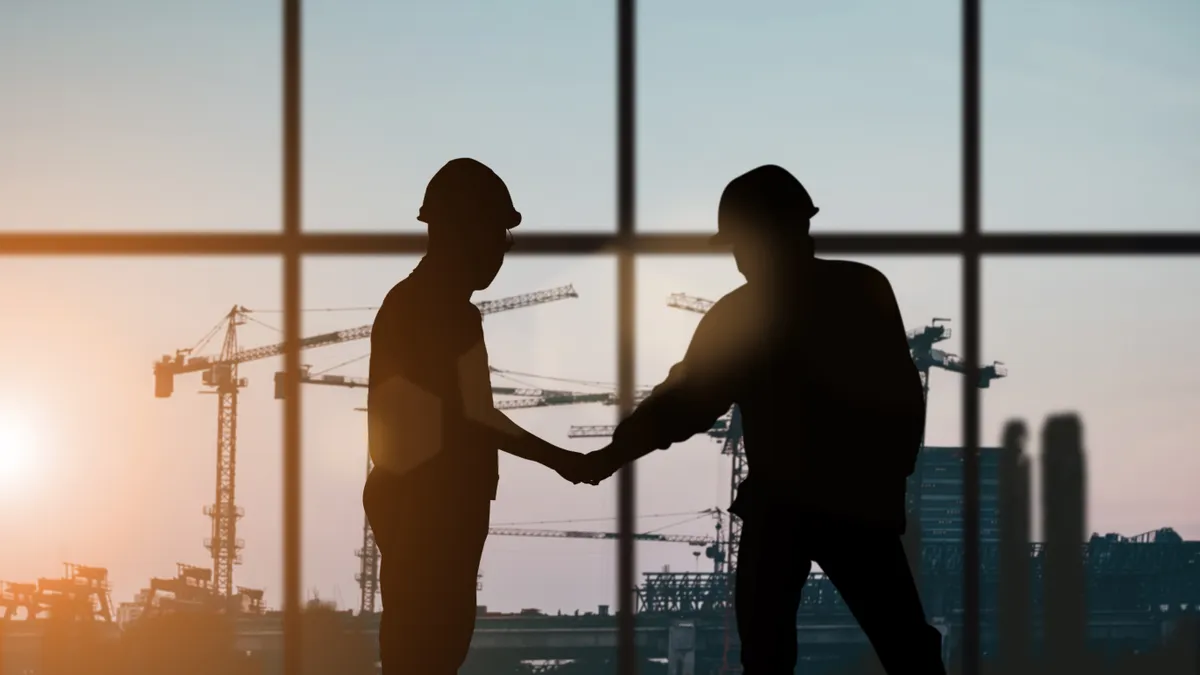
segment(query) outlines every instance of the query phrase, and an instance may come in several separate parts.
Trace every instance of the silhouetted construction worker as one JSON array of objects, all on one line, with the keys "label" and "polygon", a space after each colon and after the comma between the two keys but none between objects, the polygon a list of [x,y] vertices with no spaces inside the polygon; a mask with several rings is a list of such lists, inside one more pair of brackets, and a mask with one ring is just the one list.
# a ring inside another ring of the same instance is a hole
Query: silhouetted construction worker
[{"label": "silhouetted construction worker", "polygon": [[925,405],[919,374],[910,356],[903,322],[890,284],[882,273],[862,263],[816,259],[808,223],[818,211],[804,187],[787,170],[768,164],[733,179],[720,198],[716,244],[729,247],[747,283],[721,298],[701,319],[683,360],[672,368],[666,380],[617,427],[609,446],[589,455],[591,479],[603,479],[628,462],[708,430],[734,403],[740,407],[749,473],[729,510],[744,521],[736,570],[736,612],[745,675],[791,675],[797,662],[797,616],[802,588],[815,561],[835,584],[891,675],[942,675],[941,634],[927,623],[900,538],[905,529],[905,488],[921,443]]},{"label": "silhouetted construction worker", "polygon": [[554,446],[524,431],[494,407],[481,313],[471,301],[473,292],[487,288],[500,270],[520,217],[502,180],[486,166],[472,159],[455,159],[439,170],[429,183],[418,219],[428,225],[428,252],[412,273],[390,290],[383,302],[372,328],[368,408],[370,453],[374,465],[364,489],[363,504],[381,554],[380,587],[383,605],[379,634],[383,673],[454,674],[465,659],[475,626],[477,575],[498,482],[498,449],[550,466],[575,483],[584,456]]}]

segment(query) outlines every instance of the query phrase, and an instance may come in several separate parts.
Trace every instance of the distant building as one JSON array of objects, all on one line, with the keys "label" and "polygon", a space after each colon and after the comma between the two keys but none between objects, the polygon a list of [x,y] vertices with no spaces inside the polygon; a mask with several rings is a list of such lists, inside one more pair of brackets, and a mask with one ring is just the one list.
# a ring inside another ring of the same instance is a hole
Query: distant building
[{"label": "distant building", "polygon": [[142,614],[150,595],[150,589],[143,589],[136,594],[135,599],[131,602],[122,602],[118,605],[117,612],[116,621],[119,626],[123,628],[130,622],[139,618]]},{"label": "distant building", "polygon": [[[910,525],[919,520],[922,543],[958,543],[963,541],[964,522],[963,450],[959,447],[928,446],[921,449],[914,473],[910,479],[909,498]],[[980,514],[979,521],[981,542],[999,542],[998,506],[999,502],[999,462],[1002,448],[985,447],[980,450],[979,474]]]}]

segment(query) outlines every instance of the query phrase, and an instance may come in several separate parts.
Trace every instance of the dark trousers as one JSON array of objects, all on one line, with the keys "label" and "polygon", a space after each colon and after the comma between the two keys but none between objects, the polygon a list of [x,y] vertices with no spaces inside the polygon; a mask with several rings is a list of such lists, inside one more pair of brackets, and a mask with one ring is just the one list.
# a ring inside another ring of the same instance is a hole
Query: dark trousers
[{"label": "dark trousers", "polygon": [[422,499],[372,472],[364,491],[364,508],[381,554],[380,589],[383,608],[379,628],[379,644],[383,675],[409,674],[432,675],[455,675],[467,657],[475,625],[478,569],[488,531],[491,501],[488,496],[452,494],[452,490]]},{"label": "dark trousers", "polygon": [[757,513],[744,519],[736,570],[735,607],[741,646],[741,659],[745,675],[792,675],[798,658],[797,618],[803,587],[815,561],[835,586],[873,646],[882,666],[889,675],[945,675],[945,668],[941,659],[941,633],[927,622],[899,535],[894,530],[798,519],[791,513]]}]

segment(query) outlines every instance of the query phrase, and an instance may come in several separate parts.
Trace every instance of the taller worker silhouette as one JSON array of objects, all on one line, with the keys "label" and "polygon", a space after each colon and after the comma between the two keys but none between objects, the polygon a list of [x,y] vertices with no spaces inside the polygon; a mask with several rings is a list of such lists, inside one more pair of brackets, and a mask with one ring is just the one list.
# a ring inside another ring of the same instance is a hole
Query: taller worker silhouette
[{"label": "taller worker silhouette", "polygon": [[920,377],[909,351],[903,322],[890,283],[880,271],[861,263],[816,258],[808,225],[818,211],[802,183],[780,166],[766,164],[731,180],[720,199],[715,244],[730,248],[746,283],[718,300],[699,322],[684,358],[615,431],[610,446],[588,455],[589,477],[601,481],[624,464],[705,431],[735,403],[740,410],[749,472],[729,510],[743,521],[735,581],[736,616],[745,675],[791,675],[797,662],[797,617],[802,589],[815,561],[834,584],[870,640],[885,670],[892,675],[944,675],[940,632],[928,624],[901,541],[905,528],[905,489],[922,441],[925,405]]},{"label": "taller worker silhouette", "polygon": [[494,407],[481,314],[470,298],[475,291],[487,288],[497,275],[521,218],[503,181],[491,169],[473,159],[461,158],[447,163],[429,182],[418,219],[428,225],[428,252],[410,275],[392,288],[381,305],[372,328],[368,406],[370,455],[374,465],[363,491],[363,504],[381,555],[380,586],[383,608],[378,635],[383,674],[454,675],[465,660],[475,627],[477,575],[498,483],[498,450],[544,464],[577,484],[585,456],[549,444],[519,427]]}]

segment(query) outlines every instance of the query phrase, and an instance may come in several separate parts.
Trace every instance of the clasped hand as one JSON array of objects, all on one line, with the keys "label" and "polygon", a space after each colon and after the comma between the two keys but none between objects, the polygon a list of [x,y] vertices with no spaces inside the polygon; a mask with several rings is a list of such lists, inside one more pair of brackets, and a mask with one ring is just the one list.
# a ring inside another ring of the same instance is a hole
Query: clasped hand
[{"label": "clasped hand", "polygon": [[556,458],[551,466],[560,476],[574,484],[585,483],[592,485],[597,485],[617,471],[622,466],[609,445],[602,449],[588,453],[579,453],[565,450]]}]

